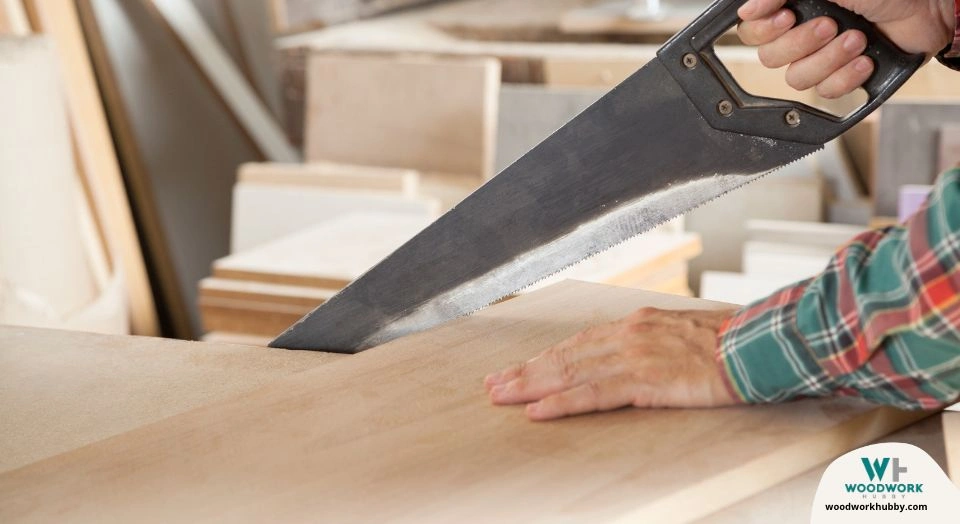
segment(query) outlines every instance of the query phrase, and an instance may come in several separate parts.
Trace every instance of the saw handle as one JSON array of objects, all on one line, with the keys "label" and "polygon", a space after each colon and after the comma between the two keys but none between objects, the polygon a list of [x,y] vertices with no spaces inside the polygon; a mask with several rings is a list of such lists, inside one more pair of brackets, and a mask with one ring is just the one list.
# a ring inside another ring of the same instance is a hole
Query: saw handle
[{"label": "saw handle", "polygon": [[667,43],[658,54],[712,127],[747,134],[820,145],[835,138],[870,114],[900,88],[927,58],[922,54],[909,54],[902,51],[863,17],[827,0],[788,0],[786,6],[795,13],[798,25],[818,17],[827,16],[836,21],[840,33],[853,28],[864,33],[868,43],[864,53],[874,61],[875,70],[863,86],[869,98],[865,105],[843,118],[798,102],[751,95],[742,89],[714,52],[714,42],[741,21],[736,12],[746,0],[719,0],[708,8],[702,15]]}]

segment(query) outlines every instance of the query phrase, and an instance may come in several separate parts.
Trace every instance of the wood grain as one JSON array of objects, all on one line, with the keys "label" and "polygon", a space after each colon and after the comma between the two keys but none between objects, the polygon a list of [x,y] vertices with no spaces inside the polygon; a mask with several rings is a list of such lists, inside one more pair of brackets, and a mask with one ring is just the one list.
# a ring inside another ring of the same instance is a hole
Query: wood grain
[{"label": "wood grain", "polygon": [[152,336],[159,335],[157,311],[128,197],[100,93],[88,53],[75,3],[70,0],[24,0],[37,31],[49,37],[54,44],[63,77],[68,113],[80,171],[95,211],[98,224],[102,229],[109,250],[118,257],[123,271],[130,314],[130,329],[133,334]]},{"label": "wood grain", "polygon": [[480,382],[486,373],[533,355],[586,326],[619,317],[641,306],[716,308],[721,304],[574,282],[568,282],[496,306],[438,328],[278,380],[244,396],[208,406],[0,476],[0,520],[170,521],[177,520],[389,522],[530,522],[561,521],[604,522],[627,519],[657,522],[683,521],[706,515],[926,415],[875,407],[852,399],[796,402],[784,405],[707,410],[629,410],[538,424],[527,421],[520,408],[491,407]]},{"label": "wood grain", "polygon": [[365,165],[394,167],[471,176],[481,180],[493,176],[493,168],[500,72],[498,61],[488,58],[448,57],[444,58],[332,54],[312,56],[309,64],[305,154],[309,161],[329,161]]},{"label": "wood grain", "polygon": [[0,421],[0,471],[8,471],[207,404],[253,390],[275,379],[343,358],[335,354],[297,352],[220,344],[183,342],[156,338],[98,335],[85,333],[0,326]]}]

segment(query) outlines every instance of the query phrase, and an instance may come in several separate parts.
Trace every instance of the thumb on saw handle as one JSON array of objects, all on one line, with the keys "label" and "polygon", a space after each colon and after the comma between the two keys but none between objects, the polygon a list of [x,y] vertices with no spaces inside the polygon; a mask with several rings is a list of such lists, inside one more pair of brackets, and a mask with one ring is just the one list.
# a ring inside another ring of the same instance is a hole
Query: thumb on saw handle
[{"label": "thumb on saw handle", "polygon": [[[797,25],[825,15],[836,21],[839,33],[852,29],[860,30],[866,37],[867,45],[864,54],[872,59],[875,66],[874,71],[862,87],[869,96],[867,103],[846,117],[836,116],[798,102],[754,96],[744,91],[715,54],[713,47],[717,39],[740,22],[737,11],[747,0],[719,0],[665,47],[678,46],[677,53],[684,47],[693,50],[709,67],[690,71],[691,75],[703,75],[707,69],[739,107],[730,118],[718,117],[708,111],[702,111],[713,127],[752,135],[794,140],[809,143],[823,143],[838,136],[870,114],[900,88],[925,61],[925,55],[905,53],[885,36],[870,22],[861,16],[828,0],[788,0],[785,6],[796,14]],[[700,90],[689,83],[688,95],[701,109],[715,105],[716,101],[697,100],[713,93],[709,86]],[[800,124],[782,129],[784,111],[796,110]],[[697,81],[709,82],[710,78],[698,78]]]}]

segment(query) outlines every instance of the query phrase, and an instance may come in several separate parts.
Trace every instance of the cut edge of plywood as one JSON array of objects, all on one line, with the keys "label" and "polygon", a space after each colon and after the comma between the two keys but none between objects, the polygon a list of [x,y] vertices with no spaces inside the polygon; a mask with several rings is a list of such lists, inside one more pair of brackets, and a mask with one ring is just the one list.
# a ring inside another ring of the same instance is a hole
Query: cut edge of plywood
[{"label": "cut edge of plywood", "polygon": [[159,324],[156,307],[141,246],[106,116],[104,104],[91,61],[75,3],[68,0],[25,0],[29,15],[35,29],[50,36],[55,45],[66,87],[65,92],[78,173],[88,201],[93,209],[98,234],[108,253],[107,264],[117,258],[124,275],[131,332],[136,335],[159,336]]},{"label": "cut edge of plywood", "polygon": [[301,160],[300,154],[290,144],[281,128],[267,107],[207,26],[202,17],[190,0],[148,0],[147,4],[152,7],[152,11],[174,35],[203,76],[213,87],[215,92],[238,122],[241,128],[266,158],[273,161],[296,162]]}]

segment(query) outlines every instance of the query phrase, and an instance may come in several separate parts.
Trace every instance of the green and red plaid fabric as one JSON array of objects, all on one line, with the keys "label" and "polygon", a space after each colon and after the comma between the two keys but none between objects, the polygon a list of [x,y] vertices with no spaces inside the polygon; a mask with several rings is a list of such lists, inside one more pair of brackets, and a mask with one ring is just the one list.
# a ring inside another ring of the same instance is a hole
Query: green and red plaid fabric
[{"label": "green and red plaid fabric", "polygon": [[956,401],[960,393],[960,168],[942,174],[924,207],[902,226],[862,233],[838,251],[822,274],[777,292],[766,299],[744,307],[721,327],[718,358],[724,367],[728,387],[745,402],[776,402],[800,397],[834,395],[857,395],[875,402],[910,409],[935,408]]}]

